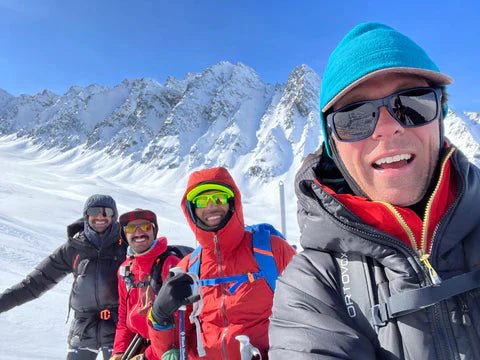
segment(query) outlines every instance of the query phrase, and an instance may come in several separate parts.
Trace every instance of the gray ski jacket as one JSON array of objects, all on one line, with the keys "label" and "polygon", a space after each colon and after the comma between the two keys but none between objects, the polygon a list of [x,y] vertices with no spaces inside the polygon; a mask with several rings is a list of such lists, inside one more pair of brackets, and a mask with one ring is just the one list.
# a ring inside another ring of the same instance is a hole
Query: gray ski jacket
[{"label": "gray ski jacket", "polygon": [[[274,360],[333,359],[371,360],[375,359],[438,360],[460,360],[480,359],[480,287],[438,302],[431,306],[394,318],[379,326],[373,324],[372,306],[386,301],[391,296],[432,286],[428,270],[420,260],[417,253],[401,241],[364,223],[313,180],[326,169],[319,168],[322,157],[317,155],[306,160],[296,177],[296,191],[298,199],[298,219],[302,235],[301,241],[304,251],[295,256],[278,280],[269,330],[270,340],[269,358]],[[455,150],[450,161],[456,179],[457,193],[455,200],[438,223],[429,260],[443,281],[480,269],[480,170],[468,162],[460,151]]]}]

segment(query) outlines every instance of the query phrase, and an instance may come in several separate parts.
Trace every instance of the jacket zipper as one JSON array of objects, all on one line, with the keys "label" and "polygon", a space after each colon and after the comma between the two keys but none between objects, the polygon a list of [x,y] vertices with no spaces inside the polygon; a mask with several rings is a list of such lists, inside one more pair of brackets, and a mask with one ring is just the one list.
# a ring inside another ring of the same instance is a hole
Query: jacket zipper
[{"label": "jacket zipper", "polygon": [[463,326],[466,330],[470,341],[471,349],[476,359],[480,359],[480,339],[478,334],[473,326],[470,314],[470,309],[468,303],[467,294],[461,294],[457,296],[458,301],[461,311],[462,316],[461,318],[461,322]]},{"label": "jacket zipper", "polygon": [[[100,269],[99,271],[100,265],[100,257],[101,249],[97,249],[97,253],[96,270],[95,293],[95,297],[97,304],[97,309],[101,308],[100,307],[99,294],[99,287],[98,287],[100,279]],[[96,331],[97,339],[97,343],[100,347],[104,345],[102,344],[101,340],[100,331],[101,321],[97,321],[96,324],[97,328]],[[98,310],[99,311],[102,309]]]},{"label": "jacket zipper", "polygon": [[377,202],[382,204],[387,207],[394,216],[397,221],[406,233],[409,239],[411,247],[414,251],[420,262],[424,271],[428,276],[432,284],[437,285],[441,283],[441,280],[437,273],[431,264],[428,259],[429,255],[424,253],[422,249],[418,249],[417,242],[414,234],[411,229],[402,216],[394,206],[388,203],[384,202]]},{"label": "jacket zipper", "polygon": [[[443,325],[440,327],[436,326],[437,334],[443,334],[443,338],[439,339],[440,353],[446,356],[446,359],[460,359],[458,351],[455,351],[456,346],[452,339],[453,338],[452,321],[449,315],[449,311],[446,304],[440,304],[435,304],[434,312],[435,318]],[[422,246],[425,250],[424,259],[430,263],[428,260],[434,250],[433,246],[441,228],[442,221],[446,218],[453,208],[458,204],[459,200],[463,193],[463,188],[457,188],[457,194],[453,202],[445,212],[443,216],[436,225],[432,235],[430,245],[428,249],[426,249],[426,241],[428,228],[424,226],[422,233]],[[430,214],[430,210],[433,204],[433,199],[439,188],[440,181],[439,180],[427,204],[425,216],[425,223],[428,223],[428,218]],[[452,146],[446,155],[441,167],[439,179],[443,179],[444,175],[445,164],[454,152],[455,148]],[[430,269],[434,271],[433,265]],[[436,272],[432,275],[435,277]],[[462,176],[460,172],[458,176]],[[459,184],[463,184],[462,180]],[[440,281],[442,280],[438,277]]]},{"label": "jacket zipper", "polygon": [[[222,331],[221,337],[222,359],[228,360],[228,354],[227,350],[226,337],[228,329],[228,321],[226,307],[226,295],[225,284],[221,284],[221,303],[220,307],[222,315],[224,322],[224,327]],[[222,267],[223,261],[218,240],[218,236],[216,232],[213,239],[215,246],[215,251],[217,259],[217,267],[220,277],[224,276]]]},{"label": "jacket zipper", "polygon": [[421,243],[421,249],[424,254],[430,254],[433,244],[434,237],[435,231],[432,237],[432,241],[431,241],[429,249],[426,248],[427,243],[428,231],[428,225],[430,218],[431,208],[433,204],[433,201],[437,194],[440,188],[440,185],[444,177],[445,169],[447,163],[456,148],[451,147],[445,156],[443,160],[441,165],[439,177],[436,185],[428,201],[426,206],[424,215],[422,232]]},{"label": "jacket zipper", "polygon": [[376,201],[374,202],[382,204],[386,207],[387,207],[394,216],[402,228],[406,233],[409,239],[410,244],[413,250],[418,252],[418,248],[416,239],[414,234],[409,226],[401,215],[395,207],[389,203],[381,201]]},{"label": "jacket zipper", "polygon": [[438,228],[438,223],[433,234],[429,249],[426,248],[428,233],[428,228],[431,210],[433,202],[440,188],[440,185],[443,179],[447,162],[450,158],[455,148],[451,147],[442,161],[439,177],[435,187],[431,195],[430,196],[426,206],[422,226],[422,231],[420,243],[420,248],[418,248],[417,242],[415,236],[409,226],[395,207],[389,203],[383,202],[379,202],[387,207],[392,213],[406,233],[407,233],[412,249],[417,252],[418,257],[428,275],[430,280],[433,285],[439,285],[442,281],[440,277],[431,264],[429,260],[430,252],[433,246],[435,235]]},{"label": "jacket zipper", "polygon": [[[445,173],[445,167],[455,148],[451,147],[443,159],[441,164],[440,173],[435,188],[430,196],[425,209],[422,226],[422,234],[420,244],[420,248],[417,247],[417,243],[414,235],[410,228],[396,208],[389,203],[382,203],[392,212],[399,223],[406,232],[408,236],[413,249],[417,254],[423,269],[426,273],[430,281],[430,285],[439,285],[442,281],[440,277],[432,265],[429,260],[430,255],[439,226],[440,221],[436,226],[431,238],[429,249],[426,248],[428,233],[428,228],[431,210],[434,200],[438,192]],[[437,337],[439,346],[443,349],[439,352],[443,355],[447,355],[447,359],[452,359],[452,355],[456,360],[459,356],[453,352],[454,345],[451,344],[450,336],[446,333],[451,327],[449,319],[445,319],[441,304],[435,304],[432,308],[432,313],[436,322],[443,323],[442,327],[435,326],[437,329],[436,334],[443,334],[446,342]],[[446,215],[456,202],[454,202],[445,213]]]},{"label": "jacket zipper", "polygon": [[[440,188],[440,185],[444,177],[445,167],[453,152],[456,148],[451,147],[446,155],[443,160],[441,165],[439,177],[436,185],[427,203],[425,210],[422,228],[422,233],[420,247],[420,259],[426,267],[433,285],[439,285],[442,281],[440,277],[431,264],[429,259],[439,225],[440,222],[437,224],[431,238],[430,247],[427,250],[428,228],[433,201],[437,194]],[[444,213],[446,214],[450,208]]]}]

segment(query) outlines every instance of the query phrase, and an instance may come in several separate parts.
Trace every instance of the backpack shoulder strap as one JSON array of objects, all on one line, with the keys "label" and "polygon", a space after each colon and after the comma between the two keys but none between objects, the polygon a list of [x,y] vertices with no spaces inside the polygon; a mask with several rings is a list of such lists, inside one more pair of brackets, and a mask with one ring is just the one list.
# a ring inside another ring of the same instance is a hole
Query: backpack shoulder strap
[{"label": "backpack shoulder strap", "polygon": [[174,255],[181,259],[195,250],[191,247],[183,245],[168,245],[167,248],[166,252],[167,252],[171,253],[168,255]]},{"label": "backpack shoulder strap", "polygon": [[[247,281],[253,281],[265,278],[269,286],[274,293],[275,286],[278,275],[278,271],[272,251],[271,247],[270,236],[275,235],[284,238],[282,234],[271,225],[263,223],[245,227],[247,231],[252,232],[252,244],[254,257],[261,271],[253,273],[229,276],[221,278],[201,279],[200,281],[203,286],[212,286],[225,283],[233,282],[235,284],[229,289],[230,293],[234,293],[241,284]],[[188,271],[200,277],[200,269],[202,248],[199,246],[192,252],[188,266]]]},{"label": "backpack shoulder strap", "polygon": [[166,259],[170,256],[175,256],[181,259],[182,258],[193,251],[193,248],[187,246],[177,245],[168,245],[166,250],[161,254],[157,257],[152,266],[150,280],[150,285],[156,295],[163,283],[162,274],[164,264]]},{"label": "backpack shoulder strap", "polygon": [[441,301],[480,287],[480,269],[477,269],[445,280],[439,284],[416,289],[392,295],[383,303],[375,304],[372,308],[373,323],[377,326],[383,326],[392,319],[418,311],[431,306]]},{"label": "backpack shoulder strap", "polygon": [[276,281],[278,277],[278,271],[272,251],[271,246],[270,236],[275,235],[284,238],[284,236],[270,224],[263,223],[245,227],[246,230],[252,232],[252,237],[253,253],[256,261],[268,284],[274,293],[275,289]]},{"label": "backpack shoulder strap", "polygon": [[200,274],[200,269],[201,257],[202,247],[198,246],[191,254],[189,261],[188,268],[188,272],[190,272],[198,276],[199,278]]}]

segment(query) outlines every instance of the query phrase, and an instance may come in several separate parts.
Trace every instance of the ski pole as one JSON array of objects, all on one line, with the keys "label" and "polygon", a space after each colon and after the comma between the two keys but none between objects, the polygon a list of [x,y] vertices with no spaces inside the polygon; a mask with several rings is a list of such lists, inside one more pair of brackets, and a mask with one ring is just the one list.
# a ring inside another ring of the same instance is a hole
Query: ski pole
[{"label": "ski pole", "polygon": [[132,357],[136,355],[137,355],[144,340],[142,336],[141,335],[137,333],[130,343],[123,355],[122,354],[121,360],[128,360]]},{"label": "ski pole", "polygon": [[[193,273],[187,272],[187,274],[193,279],[192,292],[192,296],[196,296],[200,299],[192,304],[192,311],[189,317],[190,323],[195,324],[197,345],[197,352],[199,357],[205,357],[206,353],[204,348],[202,336],[201,325],[198,319],[203,307],[203,299],[202,288],[200,284],[200,281],[197,275]],[[187,360],[187,348],[185,324],[186,310],[186,306],[181,306],[179,309],[179,346],[180,360]],[[182,268],[172,268],[169,272],[173,275],[185,272]]]},{"label": "ski pole", "polygon": [[179,309],[179,345],[180,347],[179,352],[180,356],[180,360],[187,360],[187,354],[186,335],[185,318],[186,306],[181,306]]},{"label": "ski pole", "polygon": [[245,335],[239,335],[234,338],[239,341],[240,345],[240,350],[241,360],[250,360],[253,358],[251,357],[259,356],[259,360],[263,360],[260,352],[258,348],[254,347],[250,342],[249,336]]},{"label": "ski pole", "polygon": [[[187,306],[183,305],[178,308],[179,314],[179,355],[180,360],[187,360],[187,353],[186,336],[185,315],[186,311],[186,307]],[[170,268],[170,273],[174,275],[179,274],[184,272],[183,268],[176,267],[171,269]]]}]

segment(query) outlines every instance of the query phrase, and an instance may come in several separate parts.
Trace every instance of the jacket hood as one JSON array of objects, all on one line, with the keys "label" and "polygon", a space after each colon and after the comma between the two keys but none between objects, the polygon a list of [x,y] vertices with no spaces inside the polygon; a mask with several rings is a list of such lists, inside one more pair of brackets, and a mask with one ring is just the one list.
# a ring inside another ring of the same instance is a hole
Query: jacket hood
[{"label": "jacket hood", "polygon": [[76,234],[83,231],[84,229],[84,218],[80,218],[71,224],[67,226],[67,235],[69,238],[73,238]]},{"label": "jacket hood", "polygon": [[[204,249],[213,248],[214,245],[213,240],[216,233],[219,240],[220,247],[222,251],[231,251],[236,248],[241,241],[243,236],[236,234],[243,234],[244,230],[244,219],[241,198],[241,194],[238,188],[228,170],[222,167],[216,167],[193,172],[190,176],[187,184],[187,188],[182,198],[181,206],[188,223],[194,234],[197,240]],[[202,229],[196,224],[190,212],[190,208],[187,202],[187,194],[194,188],[203,183],[214,183],[230,187],[234,193],[233,206],[233,214],[226,224],[222,228],[215,232]]]}]

